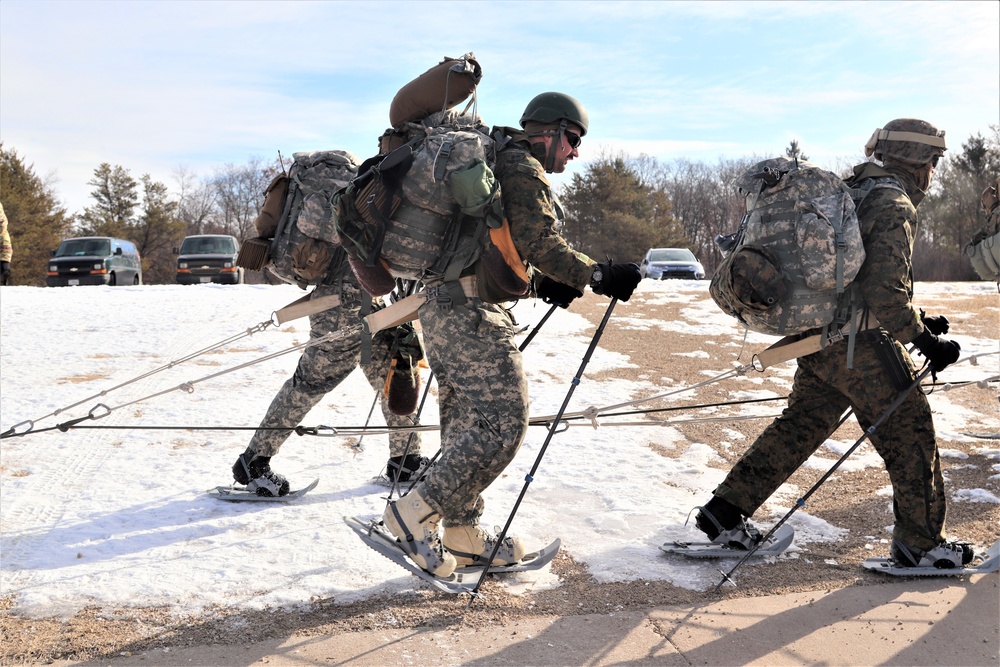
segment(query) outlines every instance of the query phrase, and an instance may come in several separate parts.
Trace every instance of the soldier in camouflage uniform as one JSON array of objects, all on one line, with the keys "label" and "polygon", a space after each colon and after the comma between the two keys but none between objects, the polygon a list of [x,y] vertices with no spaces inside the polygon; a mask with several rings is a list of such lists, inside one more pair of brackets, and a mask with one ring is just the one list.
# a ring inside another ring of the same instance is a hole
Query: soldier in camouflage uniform
[{"label": "soldier in camouflage uniform", "polygon": [[[439,385],[442,455],[421,483],[397,501],[390,502],[383,516],[384,526],[404,544],[411,559],[422,568],[438,576],[448,576],[456,567],[486,562],[496,543],[496,538],[478,525],[484,508],[481,494],[504,470],[520,448],[528,426],[528,392],[521,355],[515,343],[513,321],[505,309],[470,295],[463,304],[451,302],[448,287],[430,285],[427,291],[431,296],[419,310],[427,359]],[[511,128],[498,128],[511,139],[498,154],[494,171],[501,188],[504,210],[519,257],[546,276],[535,283],[537,296],[565,307],[589,284],[595,292],[628,301],[640,278],[637,264],[600,264],[571,248],[556,231],[557,207],[545,172],[562,173],[568,161],[579,155],[577,149],[588,128],[587,112],[577,100],[559,93],[542,93],[529,103],[520,121],[524,132]],[[517,563],[526,551],[518,538],[508,537],[499,548],[494,564]],[[443,518],[443,545],[438,531]],[[473,276],[475,266],[465,272]]]},{"label": "soldier in camouflage uniform", "polygon": [[[386,424],[390,427],[408,427],[414,424],[413,416],[400,416],[393,412],[394,403],[412,411],[416,396],[400,398],[400,394],[416,389],[411,377],[422,354],[411,327],[407,325],[399,336],[394,328],[379,332],[372,341],[370,362],[360,363],[363,333],[322,343],[304,349],[292,378],[286,381],[274,398],[246,450],[233,466],[234,479],[259,495],[280,496],[289,493],[289,483],[283,476],[271,470],[269,462],[298,424],[324,396],[335,389],[359,365],[372,388],[377,392]],[[347,260],[329,268],[327,281],[313,289],[311,299],[339,293],[341,305],[310,316],[310,337],[314,339],[360,322],[362,299],[367,298],[349,269]],[[423,471],[429,461],[421,455],[420,433],[393,432],[389,434],[390,456],[387,466],[387,475],[403,483]],[[394,356],[396,367],[388,395],[383,391]],[[371,304],[376,308],[382,306],[379,299]]]},{"label": "soldier in camouflage uniform", "polygon": [[1000,176],[994,183],[983,190],[981,197],[981,201],[986,218],[986,224],[975,234],[965,252],[969,257],[976,272],[984,280],[992,280],[1000,283]]},{"label": "soldier in camouflage uniform", "polygon": [[[896,355],[915,379],[914,364],[902,344],[913,343],[937,372],[959,359],[959,344],[939,336],[949,330],[946,317],[925,317],[914,308],[911,257],[917,222],[916,209],[926,193],[936,164],[945,151],[944,132],[919,119],[897,119],[876,131],[866,147],[866,154],[882,162],[881,167],[870,161],[855,167],[849,186],[860,189],[874,182],[875,186],[857,209],[867,257],[856,279],[873,327],[858,334],[852,368],[847,368],[848,343],[845,339],[800,359],[786,409],[758,438],[735,465],[697,516],[697,526],[715,542],[748,549],[762,538],[758,530],[746,521],[829,436],[847,407],[852,407],[861,426],[866,430],[897,397],[900,390],[891,380],[877,352],[879,336],[887,332]],[[900,565],[958,567],[970,561],[973,554],[968,544],[944,541],[946,498],[931,412],[925,393],[918,386],[870,438],[885,463],[893,486],[894,526],[892,556]]]}]

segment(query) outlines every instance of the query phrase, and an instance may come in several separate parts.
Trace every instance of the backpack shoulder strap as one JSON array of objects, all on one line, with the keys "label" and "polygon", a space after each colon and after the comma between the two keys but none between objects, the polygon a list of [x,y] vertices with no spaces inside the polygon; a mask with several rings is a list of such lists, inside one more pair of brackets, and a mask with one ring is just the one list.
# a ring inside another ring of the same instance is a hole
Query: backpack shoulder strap
[{"label": "backpack shoulder strap", "polygon": [[859,181],[852,187],[848,187],[849,193],[855,205],[855,208],[859,210],[862,204],[869,195],[876,189],[893,189],[905,193],[905,189],[901,186],[895,177],[891,176],[882,176],[878,177],[865,178]]}]

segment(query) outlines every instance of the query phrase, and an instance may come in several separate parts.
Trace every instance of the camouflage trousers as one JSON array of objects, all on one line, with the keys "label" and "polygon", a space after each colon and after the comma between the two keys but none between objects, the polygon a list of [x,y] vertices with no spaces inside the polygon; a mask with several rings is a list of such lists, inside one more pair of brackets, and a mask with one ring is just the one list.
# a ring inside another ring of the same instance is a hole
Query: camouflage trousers
[{"label": "camouflage trousers", "polygon": [[515,456],[526,434],[528,423],[528,390],[520,352],[515,344],[513,322],[503,308],[470,297],[466,304],[443,307],[432,300],[422,305],[419,312],[427,360],[438,384],[441,431],[441,455],[418,489],[431,507],[441,514],[446,526],[477,525],[485,506],[481,494],[503,471]]},{"label": "camouflage trousers", "polygon": [[[383,391],[391,359],[393,336],[392,332],[381,332],[374,337],[371,347],[371,363],[360,364],[362,333],[327,342],[307,348],[303,351],[294,374],[284,384],[275,396],[260,424],[260,428],[295,427],[325,395],[335,389],[359,364],[369,384],[378,394],[385,423],[392,428],[413,426],[412,416],[400,417],[390,411]],[[360,322],[360,308],[361,290],[350,280],[344,279],[341,293],[342,305],[320,313],[310,316],[310,339],[314,339]],[[274,456],[292,432],[292,430],[256,430],[250,442],[250,449],[262,456]],[[389,435],[389,456],[401,456],[405,453],[420,454],[421,444],[419,433],[400,432]],[[316,298],[338,292],[336,286],[316,286],[313,293]]]},{"label": "camouflage trousers", "polygon": [[[860,424],[866,431],[899,394],[877,356],[876,346],[869,334],[862,333],[857,340],[852,369],[846,366],[847,341],[834,344],[817,353],[800,358],[788,404],[779,417],[766,428],[737,463],[714,493],[737,507],[749,516],[798,468],[809,458],[830,435],[845,410],[852,406]],[[930,407],[923,391],[918,386],[871,437],[872,444],[883,459],[893,487],[894,537],[918,549],[930,549],[944,539],[946,504],[943,479]],[[894,344],[915,378],[913,362],[900,343]]]}]

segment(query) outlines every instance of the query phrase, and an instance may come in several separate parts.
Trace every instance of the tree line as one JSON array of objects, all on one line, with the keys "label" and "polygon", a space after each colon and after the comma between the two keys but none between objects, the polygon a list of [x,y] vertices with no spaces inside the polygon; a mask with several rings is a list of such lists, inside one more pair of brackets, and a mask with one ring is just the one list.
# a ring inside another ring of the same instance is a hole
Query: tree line
[{"label": "tree line", "polygon": [[[560,195],[567,214],[563,233],[577,249],[599,260],[609,255],[616,261],[640,261],[649,247],[689,247],[703,264],[709,277],[723,258],[714,238],[736,231],[745,211],[742,198],[734,191],[733,180],[765,157],[721,158],[714,164],[681,159],[662,163],[650,157],[605,153],[587,164],[582,174],[575,174]],[[919,223],[913,259],[914,278],[920,281],[966,281],[979,279],[964,252],[970,241],[987,220],[980,201],[981,193],[1000,175],[1000,125],[990,127],[990,136],[973,135],[957,149],[951,148],[936,168],[930,191],[919,209]],[[792,140],[784,155],[808,161],[797,142]],[[843,178],[851,176],[853,164],[839,164],[830,169]],[[866,161],[860,154],[856,163]]]},{"label": "tree line", "polygon": [[241,239],[253,236],[253,222],[263,202],[262,192],[280,168],[280,162],[266,163],[260,158],[252,157],[243,165],[226,164],[207,177],[201,178],[183,167],[174,171],[175,189],[173,194],[166,184],[153,180],[147,173],[137,179],[123,166],[103,163],[96,167],[89,182],[92,204],[72,215],[59,203],[54,184],[38,176],[26,158],[0,143],[0,199],[7,214],[14,253],[12,261],[13,284],[44,286],[48,259],[62,239],[78,236],[110,236],[127,239],[135,243],[142,259],[143,281],[149,284],[167,284],[175,282],[176,268],[173,251],[188,234],[228,234]]},{"label": "tree line", "polygon": [[[24,157],[0,143],[0,198],[8,218],[14,253],[12,264],[13,285],[43,285],[49,255],[63,238],[88,235],[115,236],[132,240],[140,251],[146,284],[175,282],[173,250],[186,235],[210,233],[229,234],[242,240],[255,235],[252,224],[259,211],[266,186],[283,167],[280,158],[269,163],[255,156],[242,165],[226,164],[203,178],[181,167],[174,171],[175,191],[145,175],[136,180],[124,166],[101,163],[90,180],[92,204],[79,213],[69,214],[59,202],[53,182],[40,178]],[[710,276],[723,257],[714,238],[735,231],[743,214],[743,202],[732,186],[734,179],[764,157],[721,158],[714,164],[684,159],[661,162],[649,156],[604,152],[589,162],[557,193],[566,215],[561,232],[575,248],[595,258],[639,262],[650,247],[689,247],[701,261]],[[989,136],[973,135],[958,149],[950,149],[936,171],[931,190],[921,209],[913,267],[916,280],[964,281],[978,279],[963,251],[975,233],[985,222],[979,195],[1000,173],[1000,126],[991,126]],[[785,156],[809,160],[794,140],[785,150]],[[845,179],[852,172],[850,163],[832,168]]]}]

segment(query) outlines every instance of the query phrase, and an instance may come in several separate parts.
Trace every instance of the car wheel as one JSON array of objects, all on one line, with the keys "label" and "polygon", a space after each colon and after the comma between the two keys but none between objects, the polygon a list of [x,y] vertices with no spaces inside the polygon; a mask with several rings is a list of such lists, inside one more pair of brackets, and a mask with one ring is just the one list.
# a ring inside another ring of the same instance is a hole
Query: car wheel
[{"label": "car wheel", "polygon": [[115,273],[111,273],[109,277],[108,284],[110,286],[116,286],[117,282]]},{"label": "car wheel", "polygon": [[133,279],[133,285],[135,286],[140,285],[140,279],[138,274],[136,274]]}]

